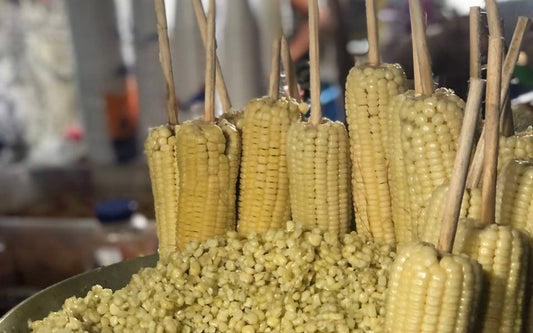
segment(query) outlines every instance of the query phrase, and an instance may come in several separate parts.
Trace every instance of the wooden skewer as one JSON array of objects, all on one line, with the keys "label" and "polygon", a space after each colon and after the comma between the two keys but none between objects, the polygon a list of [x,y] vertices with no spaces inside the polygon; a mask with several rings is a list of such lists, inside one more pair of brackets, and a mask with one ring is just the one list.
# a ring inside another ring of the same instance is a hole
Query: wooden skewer
[{"label": "wooden skewer", "polygon": [[502,72],[501,92],[500,94],[501,108],[500,129],[506,136],[512,135],[514,131],[514,125],[512,112],[508,104],[509,85],[517,62],[524,36],[529,26],[530,20],[526,17],[520,16],[518,19],[509,48],[504,61]]},{"label": "wooden skewer", "polygon": [[[230,112],[231,108],[231,102],[225,81],[222,71],[218,56],[215,54],[216,86],[222,107],[224,113]],[[193,7],[198,27],[199,27],[201,37],[205,48],[207,47],[207,19],[203,7],[201,0],[192,0]]]},{"label": "wooden skewer", "polygon": [[[511,129],[513,128],[512,121],[512,113],[506,114],[510,109],[505,107],[508,102],[508,91],[510,80],[512,76],[523,38],[523,34],[526,30],[530,20],[520,17],[514,32],[512,41],[504,62],[504,67],[502,71],[502,76],[500,98],[500,129],[504,135],[511,135]],[[484,126],[477,144],[467,181],[467,188],[473,188],[478,187],[482,176],[484,165],[485,135],[485,126]],[[498,27],[491,29],[498,32],[499,20],[493,18],[488,22],[495,26],[496,22]],[[516,58],[513,63],[510,60],[514,58],[513,53],[516,53]],[[487,8],[496,8],[493,6]]]},{"label": "wooden skewer", "polygon": [[480,108],[484,84],[480,78],[471,78],[469,92],[465,110],[465,114],[459,140],[457,153],[454,164],[454,173],[450,181],[450,184],[445,203],[445,208],[439,238],[437,245],[437,249],[444,252],[451,253],[452,251],[459,218],[461,205],[464,193],[466,179],[473,145],[475,129]]},{"label": "wooden skewer", "polygon": [[[495,222],[495,207],[497,166],[499,135],[499,121],[500,99],[502,56],[502,51],[503,41],[501,36],[489,36],[489,45],[488,62],[486,100],[485,132],[484,163],[482,178],[482,194],[481,221],[485,226]],[[490,12],[488,17],[497,15],[497,11],[496,14]],[[487,4],[487,11],[491,10],[489,6]]]},{"label": "wooden skewer", "polygon": [[[415,43],[416,49],[416,56],[414,58],[420,68],[420,90],[415,92],[428,96],[432,94],[434,90],[429,53],[425,33],[424,16],[420,4],[420,0],[409,0],[409,4],[412,30],[413,43]],[[417,86],[415,82],[415,87]]]},{"label": "wooden skewer", "polygon": [[271,68],[269,82],[269,97],[273,99],[279,99],[279,92],[280,70],[280,54],[281,40],[279,37],[275,37],[272,44],[271,64]]},{"label": "wooden skewer", "polygon": [[289,96],[299,101],[301,100],[300,97],[297,79],[295,69],[294,63],[293,63],[291,58],[289,45],[287,40],[284,34],[282,34],[281,39],[281,55],[283,67],[288,87],[289,92]]},{"label": "wooden skewer", "polygon": [[311,114],[308,122],[314,126],[316,126],[320,124],[322,117],[322,113],[320,101],[320,79],[319,56],[318,12],[318,7],[317,0],[308,0],[309,14],[309,22],[310,44],[309,50],[310,62],[310,79],[311,101]]},{"label": "wooden skewer", "polygon": [[419,63],[418,58],[418,53],[417,48],[414,42],[415,41],[412,41],[412,45],[413,61],[414,86],[415,92],[420,92],[422,91],[421,80],[421,76]]},{"label": "wooden skewer", "polygon": [[178,111],[177,100],[175,92],[175,88],[169,43],[168,34],[168,30],[166,18],[166,13],[164,0],[155,0],[154,2],[157,21],[157,29],[160,52],[159,56],[162,70],[165,79],[167,91],[166,106],[168,119],[170,125],[176,125],[179,123],[178,118]]},{"label": "wooden skewer", "polygon": [[375,4],[375,0],[366,0],[366,11],[367,33],[367,37],[369,46],[368,55],[368,62],[370,65],[377,66],[380,64],[379,53],[379,44],[376,13]]},{"label": "wooden skewer", "polygon": [[470,66],[470,78],[481,78],[481,69],[480,34],[480,24],[481,16],[480,7],[474,6],[476,7],[470,7],[469,24],[469,36],[470,46],[469,50]]},{"label": "wooden skewer", "polygon": [[210,0],[210,4],[207,19],[207,31],[206,38],[207,36],[206,53],[205,84],[205,99],[204,120],[212,123],[215,119],[215,83],[216,79],[215,64],[216,51],[215,48],[215,13],[216,9],[215,0]]},{"label": "wooden skewer", "polygon": [[489,35],[498,38],[502,38],[503,34],[502,33],[502,29],[498,12],[498,8],[495,0],[485,0],[487,16],[488,21]]}]

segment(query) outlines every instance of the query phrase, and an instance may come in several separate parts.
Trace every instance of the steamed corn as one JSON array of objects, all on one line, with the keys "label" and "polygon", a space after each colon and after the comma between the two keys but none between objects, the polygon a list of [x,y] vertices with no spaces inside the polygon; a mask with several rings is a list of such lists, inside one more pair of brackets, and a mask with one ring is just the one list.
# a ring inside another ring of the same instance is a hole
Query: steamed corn
[{"label": "steamed corn", "polygon": [[481,269],[477,263],[464,255],[441,254],[431,245],[420,243],[409,243],[400,247],[399,252],[391,268],[389,288],[387,295],[385,331],[392,333],[411,333],[418,332],[437,333],[452,332],[457,333],[461,332],[465,333],[470,332],[473,326],[482,283]]},{"label": "steamed corn", "polygon": [[[436,245],[439,237],[440,227],[444,210],[446,209],[445,204],[446,196],[449,186],[447,182],[435,189],[425,207],[422,209],[417,217],[417,239],[421,241],[430,243]],[[479,219],[481,214],[481,191],[478,187],[471,189],[466,189],[463,196],[463,200],[461,205],[460,218],[464,218]]]},{"label": "steamed corn", "polygon": [[463,233],[458,233],[453,252],[464,253],[481,264],[486,282],[486,292],[483,297],[480,310],[480,317],[476,324],[476,331],[490,333],[502,332],[500,333],[521,332],[525,305],[525,287],[528,269],[529,246],[523,234],[512,227],[493,224],[482,228],[477,227],[475,219],[461,222],[466,226]]},{"label": "steamed corn", "polygon": [[143,269],[133,277],[127,286],[114,292],[96,285],[82,298],[73,297],[66,300],[61,310],[52,313],[42,320],[32,322],[30,326],[33,332],[41,333],[61,331],[76,332],[262,332],[383,332],[385,292],[387,288],[390,264],[394,256],[389,247],[376,245],[367,237],[354,233],[346,234],[340,237],[334,232],[323,232],[318,229],[309,230],[289,221],[285,230],[272,230],[243,240],[235,231],[202,243],[190,242],[183,251],[161,257],[156,267]]},{"label": "steamed corn", "polygon": [[246,235],[252,232],[260,232],[281,227],[290,217],[289,185],[286,154],[287,146],[287,133],[291,124],[300,119],[301,113],[308,106],[298,103],[292,99],[283,98],[275,100],[267,97],[252,100],[245,108],[242,131],[242,159],[240,173],[240,187],[238,212],[238,230],[240,234]]},{"label": "steamed corn", "polygon": [[346,84],[346,114],[349,127],[352,168],[352,187],[357,229],[361,232],[369,234],[378,241],[392,244],[396,241],[401,242],[410,241],[410,236],[408,230],[400,221],[394,226],[391,202],[391,192],[388,181],[387,158],[385,154],[385,150],[389,112],[398,112],[394,109],[388,108],[389,102],[393,96],[402,93],[406,90],[405,74],[399,65],[382,64],[378,66],[366,65],[353,66],[348,76]]},{"label": "steamed corn", "polygon": [[[434,190],[449,180],[452,173],[463,116],[465,103],[450,90],[443,88],[439,88],[430,96],[424,96],[416,95],[413,90],[405,93],[405,97],[400,103],[399,115],[401,128],[400,134],[403,158],[407,180],[409,205],[405,207],[408,211],[409,219],[413,228],[416,218],[430,198]],[[394,137],[393,142],[398,138]]]},{"label": "steamed corn", "polygon": [[352,212],[350,192],[350,177],[349,144],[347,131],[342,123],[325,119],[317,126],[304,122],[296,122],[289,128],[287,155],[290,189],[290,200],[293,219],[310,227],[318,227],[325,231],[330,230],[340,233],[345,233],[349,230],[352,217]]},{"label": "steamed corn", "polygon": [[180,130],[177,134],[178,164],[180,172],[180,189],[177,232],[178,236],[178,245],[181,249],[188,243],[193,240],[201,241],[225,234],[228,230],[234,230],[236,221],[235,206],[236,186],[240,153],[240,140],[236,129],[226,121],[222,120],[219,125],[201,120],[187,121],[180,126]]},{"label": "steamed corn", "polygon": [[168,126],[165,125],[150,129],[148,137],[145,142],[145,153],[147,157],[151,182],[155,211],[157,232],[159,243],[159,251],[164,252],[176,250],[177,240],[178,203],[179,193],[179,178],[178,165],[176,159],[176,137],[174,133],[179,131],[179,125],[172,129]]}]

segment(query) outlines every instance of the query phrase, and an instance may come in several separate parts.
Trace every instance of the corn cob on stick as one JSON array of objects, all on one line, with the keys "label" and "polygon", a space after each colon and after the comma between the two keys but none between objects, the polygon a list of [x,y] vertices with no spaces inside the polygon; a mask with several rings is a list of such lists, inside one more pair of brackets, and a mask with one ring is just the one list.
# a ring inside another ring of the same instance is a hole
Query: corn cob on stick
[{"label": "corn cob on stick", "polygon": [[240,184],[238,232],[245,235],[255,232],[261,232],[282,227],[290,218],[289,185],[286,154],[287,148],[287,133],[291,124],[297,121],[307,106],[299,103],[290,98],[279,98],[279,65],[280,39],[276,38],[273,43],[272,68],[269,96],[250,101],[245,107],[242,131],[243,140]]},{"label": "corn cob on stick", "polygon": [[[436,228],[435,223],[439,221],[446,208],[444,205],[445,203],[446,194],[449,188],[449,182],[440,186],[435,189],[429,201],[421,211],[417,218],[417,239],[421,241],[433,244],[437,243],[439,235],[439,228]],[[481,209],[481,192],[479,188],[465,190],[461,204],[460,217],[462,219],[466,218],[479,220]],[[461,219],[458,224],[461,226]]]},{"label": "corn cob on stick", "polygon": [[496,204],[496,218],[501,224],[510,225],[523,231],[533,235],[533,159],[514,159],[507,162],[498,176]]},{"label": "corn cob on stick", "polygon": [[417,95],[412,91],[406,93],[406,98],[399,111],[401,129],[402,149],[407,177],[408,192],[410,207],[410,215],[412,224],[430,198],[433,191],[439,186],[448,181],[451,175],[463,116],[464,102],[449,90],[440,88],[429,96]]},{"label": "corn cob on stick", "polygon": [[349,230],[351,219],[351,207],[349,181],[350,177],[349,162],[348,134],[343,124],[322,117],[320,101],[320,75],[318,66],[319,60],[317,19],[318,21],[318,6],[316,0],[309,0],[310,52],[311,87],[311,115],[308,121],[303,121],[292,124],[288,133],[288,145],[287,155],[290,186],[290,201],[293,219],[306,225],[345,234]]},{"label": "corn cob on stick", "polygon": [[[446,193],[448,193],[449,183],[447,182],[433,190],[430,198],[419,212],[416,221],[418,239],[422,241],[437,244],[439,227],[433,224],[437,221],[440,221],[445,210],[449,208],[445,206]],[[466,217],[476,219],[480,219],[481,201],[481,193],[478,188],[466,189],[464,194],[459,217],[464,218]],[[476,118],[481,105],[483,87],[483,83],[479,76],[472,76],[470,79],[470,88],[466,108],[474,111]],[[479,74],[478,62],[474,62],[473,75]],[[475,132],[475,125],[471,132]],[[479,6],[476,11],[479,13]],[[475,7],[472,13],[476,12]]]},{"label": "corn cob on stick", "polygon": [[160,60],[167,87],[167,98],[166,109],[169,120],[169,124],[150,129],[144,147],[147,158],[154,200],[157,234],[159,242],[159,252],[163,253],[175,250],[177,238],[177,223],[179,188],[179,174],[176,159],[176,137],[175,133],[179,130],[177,106],[168,39],[164,2],[160,0],[155,0],[155,8],[158,24],[158,33],[160,49]]},{"label": "corn cob on stick", "polygon": [[385,153],[388,113],[396,110],[388,108],[390,99],[406,90],[405,74],[399,65],[381,64],[379,60],[377,31],[374,5],[374,0],[366,0],[367,14],[367,26],[369,45],[369,63],[361,65],[356,65],[351,69],[346,82],[346,116],[349,127],[352,170],[352,191],[357,230],[370,235],[378,242],[394,244],[395,240],[401,243],[411,240],[410,225],[402,225],[403,220],[398,220],[393,226],[393,217],[391,205],[391,190],[388,183],[387,160]]},{"label": "corn cob on stick", "polygon": [[489,20],[489,59],[488,64],[484,159],[481,219],[478,228],[468,227],[464,241],[456,244],[456,251],[467,254],[481,264],[487,281],[487,292],[481,305],[481,320],[477,322],[477,329],[481,332],[521,332],[524,307],[525,284],[528,268],[528,245],[522,234],[517,230],[511,227],[493,224],[495,220],[496,176],[498,149],[500,99],[502,41],[496,4],[494,0],[486,1]]},{"label": "corn cob on stick", "polygon": [[177,159],[180,172],[180,190],[178,216],[178,248],[184,248],[186,244],[192,241],[202,241],[222,235],[229,230],[235,230],[235,198],[240,152],[240,142],[237,130],[225,120],[215,123],[214,111],[215,61],[216,57],[215,46],[215,3],[211,0],[207,24],[206,67],[206,75],[205,94],[206,98],[204,119],[189,121],[182,124],[177,134]]},{"label": "corn cob on stick", "polygon": [[[469,332],[472,327],[475,311],[479,298],[481,287],[481,269],[477,263],[463,255],[450,254],[453,246],[465,183],[477,114],[477,109],[469,107],[462,132],[455,164],[455,172],[452,178],[446,200],[449,210],[441,216],[442,226],[437,246],[425,243],[409,243],[402,245],[392,267],[386,304],[386,332],[402,333],[431,332]],[[409,0],[413,30],[413,42],[417,46],[414,51],[422,62],[416,80],[431,79],[429,65],[427,49],[421,41],[423,34],[422,12],[418,0]],[[426,86],[421,82],[416,85],[419,90]],[[479,83],[477,89],[481,89]]]}]

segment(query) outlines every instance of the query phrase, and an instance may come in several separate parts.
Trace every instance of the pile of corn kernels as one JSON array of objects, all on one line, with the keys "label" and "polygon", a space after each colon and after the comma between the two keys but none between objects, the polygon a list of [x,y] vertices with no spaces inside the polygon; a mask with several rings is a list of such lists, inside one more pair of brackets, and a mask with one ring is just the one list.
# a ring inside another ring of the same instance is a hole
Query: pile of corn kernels
[{"label": "pile of corn kernels", "polygon": [[68,298],[61,310],[29,325],[33,332],[281,332],[382,332],[384,324],[384,305],[390,267],[395,255],[388,246],[377,246],[367,238],[354,232],[340,236],[332,232],[323,232],[317,229],[307,231],[302,225],[288,222],[285,230],[272,231],[243,238],[233,231],[222,237],[201,243],[191,242],[183,252],[162,256],[156,267],[143,269],[133,276],[128,286],[115,292],[97,285],[83,298]]}]

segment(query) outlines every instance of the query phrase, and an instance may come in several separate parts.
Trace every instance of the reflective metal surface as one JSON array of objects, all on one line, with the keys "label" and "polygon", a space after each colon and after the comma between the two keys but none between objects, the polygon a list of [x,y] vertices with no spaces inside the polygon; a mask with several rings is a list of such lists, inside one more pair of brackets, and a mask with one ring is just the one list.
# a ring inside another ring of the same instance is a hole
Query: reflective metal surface
[{"label": "reflective metal surface", "polygon": [[15,307],[0,319],[0,333],[18,333],[29,332],[28,325],[28,321],[43,319],[49,312],[59,310],[66,299],[72,296],[85,296],[92,286],[96,284],[115,290],[122,288],[128,283],[132,275],[144,267],[155,267],[158,257],[156,253],[152,255],[136,258],[112,265],[96,269],[70,278],[49,287],[32,296]]}]

